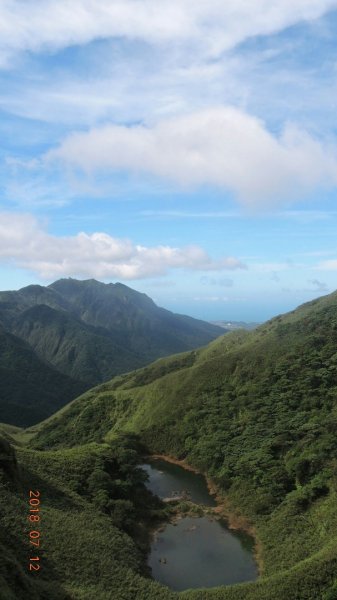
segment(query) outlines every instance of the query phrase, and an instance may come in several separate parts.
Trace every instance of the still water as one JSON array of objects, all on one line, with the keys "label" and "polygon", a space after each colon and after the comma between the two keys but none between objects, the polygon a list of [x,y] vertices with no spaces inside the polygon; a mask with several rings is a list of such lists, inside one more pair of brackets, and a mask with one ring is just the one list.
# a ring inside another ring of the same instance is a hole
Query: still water
[{"label": "still water", "polygon": [[[152,543],[148,563],[151,568],[153,578],[176,591],[192,588],[220,586],[255,580],[258,574],[253,555],[254,539],[242,532],[229,530],[224,521],[207,516],[200,517],[185,517],[173,524],[166,525],[163,531],[157,532]],[[175,494],[187,494],[194,503],[210,506],[216,506],[214,498],[210,494],[204,477],[160,459],[151,459],[150,463],[141,466],[149,474],[148,488],[162,498],[168,498]]]}]

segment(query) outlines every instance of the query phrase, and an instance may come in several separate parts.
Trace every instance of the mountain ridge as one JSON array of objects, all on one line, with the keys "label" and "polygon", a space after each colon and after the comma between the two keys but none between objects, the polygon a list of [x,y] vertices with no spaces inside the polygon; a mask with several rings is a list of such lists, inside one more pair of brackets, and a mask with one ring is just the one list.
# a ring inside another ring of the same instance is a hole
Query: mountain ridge
[{"label": "mountain ridge", "polygon": [[[35,369],[41,368],[41,361],[60,373],[60,390],[64,389],[66,377],[73,381],[69,388],[83,391],[118,374],[138,368],[159,357],[200,346],[224,333],[221,329],[187,316],[177,315],[157,306],[148,296],[120,283],[106,284],[93,280],[78,280],[69,278],[59,280],[46,287],[39,285],[30,285],[17,291],[0,292],[0,324],[4,330],[27,343],[38,361]],[[49,391],[42,388],[37,391],[37,396],[45,396],[44,411],[36,417],[37,421],[45,417],[48,410],[47,397],[55,396],[55,390]],[[9,398],[8,390],[10,383],[0,383],[0,398],[5,395]],[[30,425],[32,420],[15,422],[15,415],[11,410],[10,419],[11,424]],[[66,394],[59,398],[59,407],[73,398]]]}]

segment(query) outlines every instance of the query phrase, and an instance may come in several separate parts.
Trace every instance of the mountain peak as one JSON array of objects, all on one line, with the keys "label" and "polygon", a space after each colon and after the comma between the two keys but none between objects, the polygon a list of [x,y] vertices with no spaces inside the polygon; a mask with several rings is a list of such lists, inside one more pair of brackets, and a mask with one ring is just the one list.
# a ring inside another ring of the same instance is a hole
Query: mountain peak
[{"label": "mountain peak", "polygon": [[89,279],[81,280],[75,278],[70,277],[66,278],[61,278],[57,280],[47,287],[53,289],[66,288],[72,286],[80,287],[84,288],[85,287],[93,287],[104,286],[107,285],[93,278]]},{"label": "mountain peak", "polygon": [[[142,366],[159,357],[202,346],[222,334],[223,330],[210,324],[192,318],[174,314],[157,306],[148,296],[120,283],[105,284],[94,279],[84,280],[65,278],[57,281],[46,287],[39,285],[31,285],[16,292],[1,292],[0,297],[0,322],[6,332],[13,334],[27,343],[36,364],[35,373],[44,372],[38,360],[45,362],[45,378],[53,380],[53,374],[49,376],[47,367],[54,367],[59,372],[60,382],[67,386],[66,376],[76,383],[72,388],[78,391],[109,379],[113,376]],[[44,385],[41,377],[41,388],[33,388],[38,404],[40,396],[45,394]],[[63,400],[70,400],[60,384],[60,392]],[[4,386],[0,379],[0,398]],[[58,394],[57,384],[51,392]],[[4,364],[7,369],[6,355]]]}]

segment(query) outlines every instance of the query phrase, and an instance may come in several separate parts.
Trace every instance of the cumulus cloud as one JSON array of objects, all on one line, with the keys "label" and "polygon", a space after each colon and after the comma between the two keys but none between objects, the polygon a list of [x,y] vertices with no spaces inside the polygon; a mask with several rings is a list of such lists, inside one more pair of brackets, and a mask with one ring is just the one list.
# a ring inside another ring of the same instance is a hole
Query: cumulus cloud
[{"label": "cumulus cloud", "polygon": [[74,236],[60,237],[49,234],[33,216],[24,214],[0,213],[0,260],[30,270],[47,279],[62,276],[85,276],[101,278],[115,278],[129,280],[163,275],[171,269],[181,269],[201,271],[216,271],[242,269],[246,266],[235,257],[224,257],[214,261],[200,246],[189,246],[178,248],[163,245],[152,247],[134,244],[130,240],[115,238],[103,232],[89,234],[81,232]]},{"label": "cumulus cloud", "polygon": [[287,126],[279,137],[272,135],[260,120],[234,107],[220,107],[200,111],[190,114],[164,120],[153,126],[137,125],[128,127],[123,125],[110,125],[84,132],[71,134],[59,147],[50,151],[45,157],[47,161],[59,160],[68,165],[81,168],[87,171],[104,170],[143,172],[168,179],[184,186],[196,186],[204,184],[212,184],[233,190],[243,203],[255,205],[282,199],[296,198],[320,185],[337,185],[337,157],[334,150],[294,127]]},{"label": "cumulus cloud", "polygon": [[250,36],[270,34],[301,21],[316,19],[337,5],[335,0],[287,0],[274,4],[268,0],[228,0],[216,0],[160,0],[71,0],[2,0],[0,11],[0,52],[4,63],[13,53],[26,50],[36,52],[47,49],[54,50],[77,44],[86,44],[94,40],[112,37],[124,37],[157,44],[170,42],[193,43],[204,46],[207,51],[214,54],[233,47]]}]

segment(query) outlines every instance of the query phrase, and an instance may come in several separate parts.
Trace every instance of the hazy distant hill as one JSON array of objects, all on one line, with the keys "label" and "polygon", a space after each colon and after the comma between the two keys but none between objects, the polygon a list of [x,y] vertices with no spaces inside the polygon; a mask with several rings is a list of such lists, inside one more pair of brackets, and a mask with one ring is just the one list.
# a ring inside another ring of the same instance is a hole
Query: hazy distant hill
[{"label": "hazy distant hill", "polygon": [[[37,360],[36,368],[31,367],[32,371],[41,371],[41,361],[60,372],[59,385],[54,382],[52,388],[45,382],[40,388],[37,380],[35,400],[37,412],[30,410],[30,419],[26,421],[23,412],[15,421],[15,411],[6,412],[10,402],[10,383],[0,382],[0,399],[3,405],[2,418],[16,424],[30,424],[34,415],[36,421],[45,417],[77,395],[79,391],[109,379],[113,376],[142,366],[159,357],[204,345],[222,333],[221,328],[186,316],[177,315],[157,306],[149,297],[121,284],[104,284],[94,280],[82,281],[63,279],[49,286],[31,285],[18,291],[0,292],[0,323],[5,331],[26,342],[31,351],[31,363]],[[15,386],[18,391],[21,374],[18,364],[15,372],[13,363],[8,365],[12,373],[17,372],[17,382]],[[64,376],[70,377],[68,392],[64,394]],[[7,354],[3,354],[1,362],[6,369]],[[23,400],[26,391],[23,387],[20,393]],[[38,408],[44,405],[44,410],[40,412]],[[34,394],[29,394],[30,403]]]},{"label": "hazy distant hill", "polygon": [[254,329],[260,325],[261,323],[256,322],[234,321],[219,320],[217,321],[213,321],[211,322],[212,324],[220,327],[228,331],[233,331],[237,329],[245,329],[250,330]]}]

